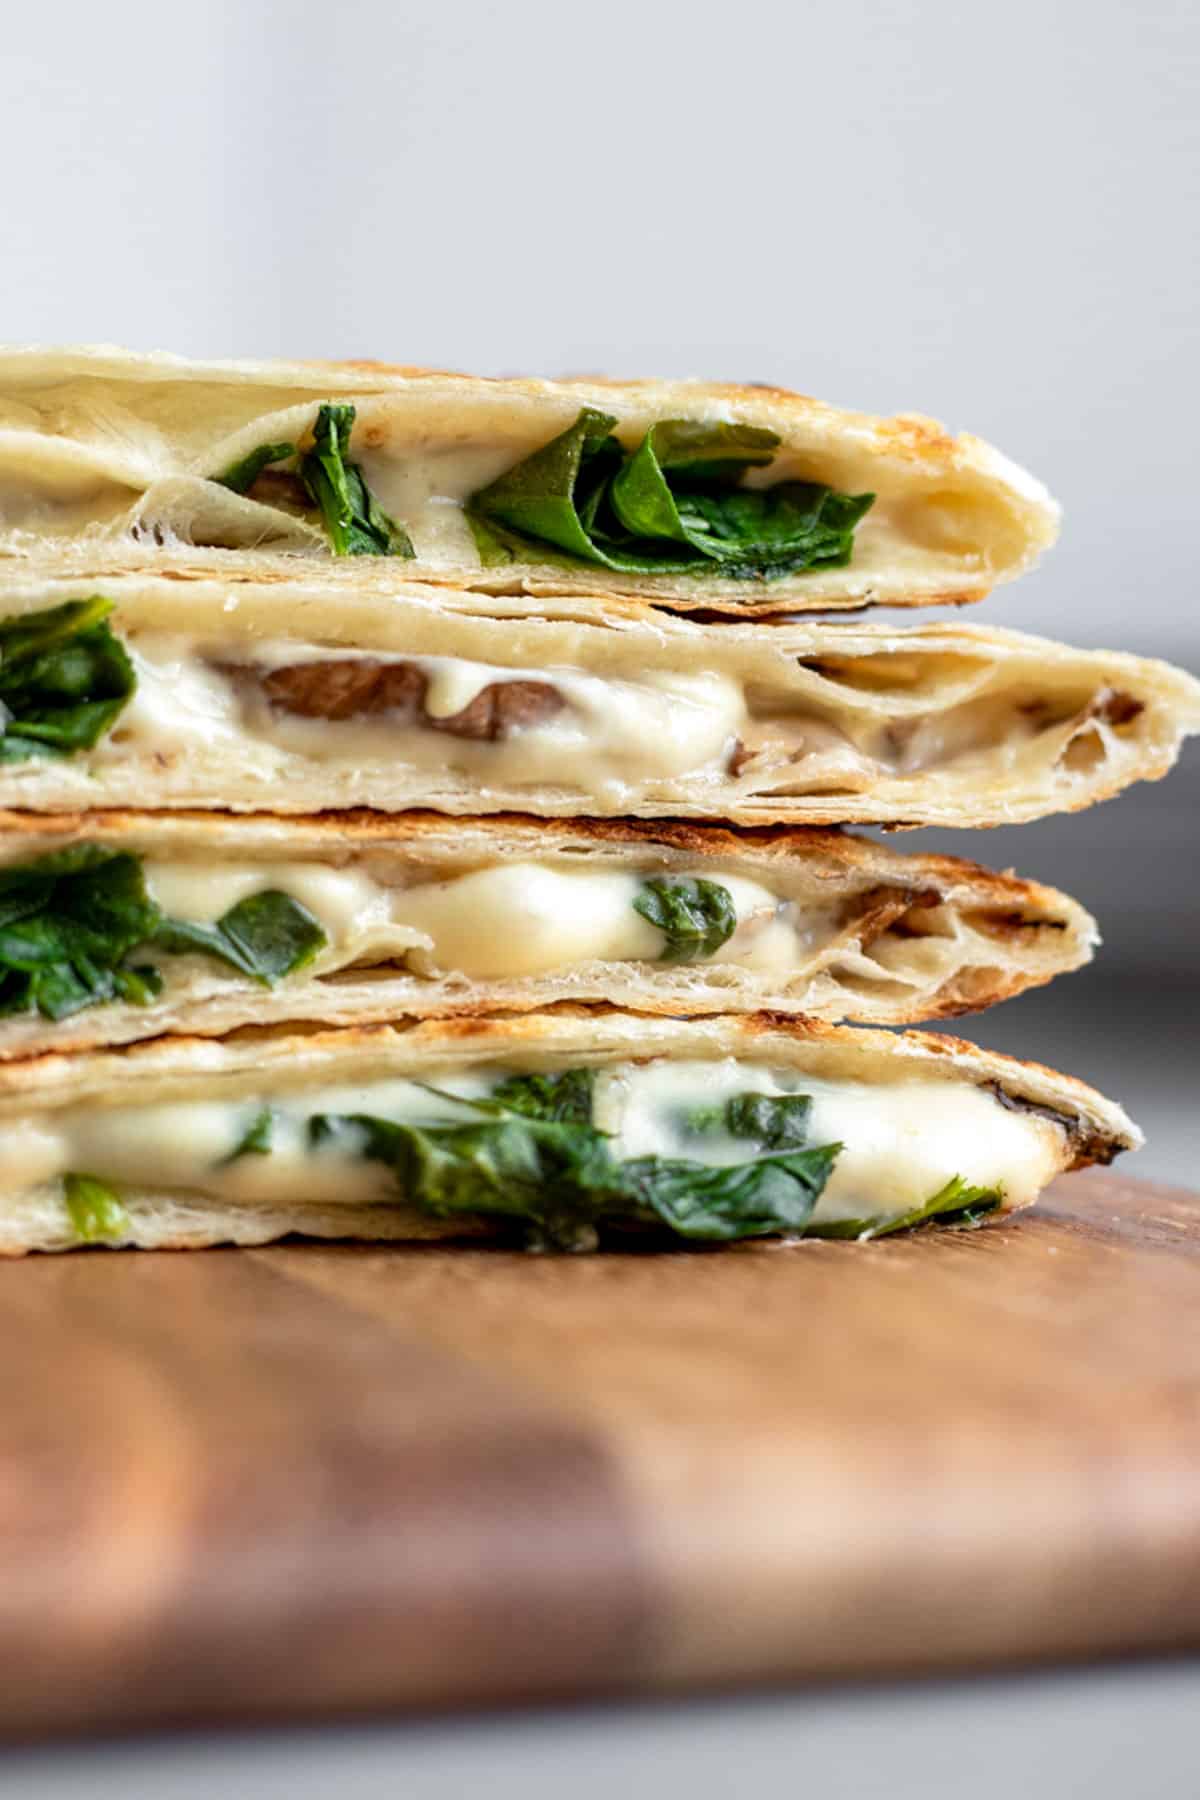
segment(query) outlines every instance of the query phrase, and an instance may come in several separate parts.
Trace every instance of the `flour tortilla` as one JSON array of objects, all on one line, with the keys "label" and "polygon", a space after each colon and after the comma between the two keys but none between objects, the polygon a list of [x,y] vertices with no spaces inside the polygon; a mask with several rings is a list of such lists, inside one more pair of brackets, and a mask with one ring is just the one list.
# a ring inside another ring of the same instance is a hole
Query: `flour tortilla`
[{"label": "flour tortilla", "polygon": [[910,855],[838,832],[777,829],[740,833],[667,822],[541,821],[510,815],[472,821],[416,812],[391,818],[363,813],[316,818],[101,812],[53,817],[0,813],[0,872],[83,843],[219,873],[232,865],[315,863],[365,872],[392,888],[446,881],[469,872],[533,862],[557,871],[630,871],[642,877],[741,876],[796,906],[797,962],[793,973],[747,968],[716,955],[696,963],[585,961],[559,972],[472,978],[459,974],[424,975],[400,961],[295,973],[269,989],[211,958],[147,953],[164,978],[164,993],[144,1006],[117,1001],[52,1021],[33,1013],[0,1018],[0,1059],[133,1041],[163,1034],[218,1035],[246,1025],[307,1021],[343,1026],[369,1020],[534,1010],[563,1001],[605,1002],[643,1013],[678,1015],[773,1010],[891,1026],[976,1011],[1084,964],[1098,941],[1095,923],[1077,901],[1051,888],[946,856]]},{"label": "flour tortilla", "polygon": [[[707,624],[613,605],[576,619],[569,601],[552,617],[531,616],[479,595],[398,583],[386,596],[347,590],[315,578],[287,586],[126,576],[101,583],[22,581],[0,586],[0,618],[28,613],[98,590],[115,602],[112,628],[136,650],[148,633],[194,641],[211,664],[234,665],[268,652],[278,659],[349,650],[376,657],[467,659],[496,669],[497,678],[583,674],[626,685],[717,677],[751,698],[754,725],[781,734],[818,727],[836,748],[833,766],[804,747],[733,771],[736,724],[717,762],[604,790],[567,783],[551,748],[542,777],[507,781],[491,774],[494,758],[465,755],[451,736],[439,736],[435,761],[406,762],[401,734],[372,753],[336,750],[342,726],[330,723],[306,746],[204,740],[164,745],[138,727],[134,703],[91,751],[0,767],[0,807],[54,812],[103,807],[196,807],[305,813],[362,806],[393,812],[423,807],[457,815],[517,811],[548,817],[611,815],[765,823],[991,826],[1082,808],[1170,769],[1184,736],[1200,729],[1200,682],[1164,663],[1109,651],[1081,651],[1041,638],[979,626],[888,627],[864,623]],[[175,675],[169,673],[162,701],[169,731],[180,715]],[[927,750],[909,767],[917,730]],[[654,751],[654,731],[633,737]],[[585,772],[590,779],[600,765],[589,753]]]},{"label": "flour tortilla", "polygon": [[[983,1087],[1003,1105],[1028,1113],[1053,1173],[1108,1161],[1143,1140],[1121,1108],[1069,1076],[1003,1056],[951,1037],[878,1031],[761,1014],[745,1018],[651,1019],[608,1010],[568,1007],[502,1018],[464,1018],[302,1033],[251,1029],[221,1041],[169,1037],[120,1051],[75,1056],[51,1055],[0,1066],[0,1132],[50,1126],[59,1108],[274,1096],[328,1083],[348,1084],[404,1075],[437,1082],[468,1066],[489,1065],[542,1073],[659,1057],[686,1059],[737,1057],[819,1078],[879,1084],[942,1079]],[[261,1243],[294,1231],[316,1237],[422,1238],[471,1234],[473,1221],[439,1221],[397,1205],[306,1206],[300,1193],[289,1207],[231,1206],[180,1193],[121,1190],[130,1223],[125,1244],[178,1249],[220,1243]],[[70,1248],[75,1242],[56,1182],[0,1196],[0,1253]]]},{"label": "flour tortilla", "polygon": [[[347,400],[358,408],[351,449],[380,504],[409,530],[418,555],[401,566],[408,578],[525,596],[619,594],[671,607],[766,615],[869,605],[975,601],[1031,566],[1057,535],[1058,509],[1041,484],[982,441],[914,415],[880,420],[768,386],[672,381],[490,379],[372,363],[201,362],[101,348],[0,351],[0,553],[59,570],[109,574],[131,566],[285,580],[307,563],[332,563],[321,526],[227,490],[210,479],[264,443],[302,440],[323,400]],[[845,493],[875,492],[846,568],[815,569],[768,583],[715,576],[622,574],[599,565],[545,560],[484,568],[459,508],[444,501],[468,496],[559,434],[586,406],[617,416],[621,439],[631,447],[660,419],[727,421],[768,428],[783,440],[766,480],[819,480]],[[336,563],[338,577],[353,586],[387,589],[397,566],[388,559],[356,557]]]}]

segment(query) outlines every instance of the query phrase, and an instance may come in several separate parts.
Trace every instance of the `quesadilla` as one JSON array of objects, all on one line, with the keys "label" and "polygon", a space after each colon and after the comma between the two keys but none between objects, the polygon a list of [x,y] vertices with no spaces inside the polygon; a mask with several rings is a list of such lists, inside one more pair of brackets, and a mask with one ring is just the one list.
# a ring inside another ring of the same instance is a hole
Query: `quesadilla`
[{"label": "quesadilla", "polygon": [[954,437],[924,417],[870,418],[771,387],[644,381],[489,379],[366,363],[200,363],[109,349],[11,350],[0,354],[0,553],[102,575],[145,564],[187,571],[288,578],[305,559],[352,571],[354,584],[386,583],[399,567],[411,578],[516,595],[620,593],[674,608],[767,614],[870,605],[973,601],[1030,566],[1055,539],[1059,511],[1041,485],[976,437]]},{"label": "quesadilla", "polygon": [[573,999],[674,1015],[773,1010],[894,1025],[978,1009],[1085,963],[1098,939],[1094,922],[1076,902],[1051,889],[946,857],[909,856],[835,832],[784,830],[737,833],[676,823],[450,819],[429,814],[296,819],[194,814],[100,813],[56,816],[0,815],[0,1059],[178,1033],[213,1036],[245,1025],[305,1021],[339,1025],[374,1019],[528,1010]]},{"label": "quesadilla", "polygon": [[596,602],[588,618],[531,615],[465,591],[398,586],[384,596],[321,583],[255,584],[125,577],[102,587],[42,581],[0,589],[0,807],[49,811],[104,807],[195,807],[306,813],[365,805],[392,812],[420,806],[457,814],[517,811],[544,816],[665,816],[756,823],[990,826],[1083,807],[1169,769],[1184,734],[1200,729],[1200,683],[1165,664],[1110,652],[1086,652],[1015,633],[972,626],[893,628],[857,623],[708,624]]},{"label": "quesadilla", "polygon": [[541,1248],[588,1249],[601,1242],[719,1243],[768,1235],[866,1237],[932,1222],[971,1224],[1027,1204],[1058,1171],[1108,1160],[1141,1138],[1120,1109],[1077,1081],[945,1037],[881,1032],[763,1016],[682,1021],[570,1008],[556,1012],[295,1033],[252,1029],[222,1041],[166,1038],[120,1051],[7,1064],[0,1068],[0,1252],[66,1248],[82,1243],[168,1247],[263,1242],[291,1231],[324,1237],[410,1238],[495,1233]]}]

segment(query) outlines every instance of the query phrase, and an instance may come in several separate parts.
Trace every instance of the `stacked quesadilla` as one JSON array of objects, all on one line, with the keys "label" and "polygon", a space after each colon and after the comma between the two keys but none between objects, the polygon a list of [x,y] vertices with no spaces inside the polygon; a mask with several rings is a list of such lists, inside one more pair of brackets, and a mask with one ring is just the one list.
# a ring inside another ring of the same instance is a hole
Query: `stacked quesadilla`
[{"label": "stacked quesadilla", "polygon": [[1075,1080],[944,1037],[886,1030],[982,1008],[1089,960],[1095,923],[1064,893],[955,859],[900,853],[842,827],[990,826],[1073,810],[1165,773],[1200,718],[1200,685],[1168,665],[977,626],[864,622],[863,607],[978,600],[1053,543],[1058,513],[1042,487],[985,445],[920,419],[874,420],[776,391],[674,383],[488,381],[373,365],[194,364],[109,351],[7,352],[0,367],[0,1250],[262,1242],[285,1233],[379,1238],[498,1236],[552,1249],[813,1235],[858,1238],[932,1223],[970,1225],[1029,1202],[1059,1170],[1105,1161],[1141,1140],[1121,1110]]}]

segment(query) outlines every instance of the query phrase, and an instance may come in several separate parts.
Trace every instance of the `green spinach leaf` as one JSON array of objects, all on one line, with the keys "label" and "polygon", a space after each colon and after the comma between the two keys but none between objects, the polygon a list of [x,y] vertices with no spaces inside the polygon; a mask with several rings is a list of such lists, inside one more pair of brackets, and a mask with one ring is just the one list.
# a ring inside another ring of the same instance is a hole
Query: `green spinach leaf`
[{"label": "green spinach leaf", "polygon": [[510,1077],[502,1081],[491,1091],[490,1103],[506,1110],[555,1122],[590,1124],[592,1118],[595,1074],[592,1069],[578,1068],[547,1076],[531,1075]]},{"label": "green spinach leaf", "polygon": [[258,1111],[233,1151],[223,1161],[227,1165],[248,1154],[263,1155],[270,1154],[273,1148],[273,1136],[275,1120],[275,1110],[269,1105],[264,1105]]},{"label": "green spinach leaf", "polygon": [[841,494],[819,483],[787,481],[760,489],[739,485],[746,470],[769,465],[781,440],[773,432],[743,425],[667,419],[652,426],[636,449],[627,453],[613,434],[616,418],[586,407],[570,427],[468,500],[467,511],[484,564],[529,559],[532,543],[535,558],[568,557],[634,573],[717,573],[736,579],[768,580],[815,567],[845,566],[851,559],[855,530],[875,496]]},{"label": "green spinach leaf", "polygon": [[803,1232],[826,1184],[842,1146],[834,1143],[800,1150],[770,1154],[743,1163],[716,1167],[687,1159],[647,1157],[627,1161],[621,1166],[635,1198],[681,1237],[703,1241],[728,1241],[783,1232]]},{"label": "green spinach leaf", "polygon": [[126,1235],[129,1225],[128,1215],[118,1195],[108,1186],[97,1178],[85,1174],[69,1173],[63,1177],[64,1202],[77,1239],[83,1243],[110,1243],[119,1241]]},{"label": "green spinach leaf", "polygon": [[1003,1188],[971,1186],[960,1175],[955,1175],[927,1201],[905,1214],[890,1218],[837,1220],[820,1225],[816,1230],[819,1236],[865,1240],[921,1226],[935,1221],[942,1225],[972,1228],[978,1225],[1003,1202]]},{"label": "green spinach leaf", "polygon": [[310,1141],[319,1145],[351,1132],[357,1153],[389,1166],[406,1201],[442,1218],[458,1212],[508,1217],[521,1223],[532,1241],[566,1249],[591,1248],[598,1227],[607,1224],[663,1225],[687,1240],[714,1242],[803,1229],[830,1174],[840,1145],[803,1148],[803,1097],[746,1095],[730,1103],[741,1135],[789,1147],[730,1167],[650,1156],[622,1161],[614,1153],[611,1139],[591,1123],[594,1072],[582,1068],[551,1077],[513,1077],[499,1084],[487,1101],[461,1101],[468,1122],[418,1126],[367,1115],[319,1115],[309,1122]]},{"label": "green spinach leaf", "polygon": [[314,429],[314,448],[300,457],[298,473],[321,514],[334,556],[362,555],[412,557],[416,554],[407,533],[385,513],[369,490],[358,465],[347,457],[356,408],[349,404],[324,403],[320,407]]},{"label": "green spinach leaf", "polygon": [[126,650],[105,622],[114,604],[99,595],[0,622],[0,764],[67,755],[92,746],[113,724],[136,689],[136,675]]},{"label": "green spinach leaf", "polygon": [[327,935],[314,915],[298,901],[279,890],[266,890],[242,899],[211,926],[161,917],[151,940],[159,948],[174,954],[199,953],[215,956],[244,974],[268,986],[306,966],[327,943]]},{"label": "green spinach leaf", "polygon": [[248,896],[211,927],[168,919],[147,891],[140,857],[128,852],[111,852],[98,845],[82,844],[0,872],[0,1015],[32,1011],[57,1021],[88,1007],[117,999],[144,1005],[162,991],[162,976],[153,964],[128,960],[139,946],[152,945],[170,954],[197,952],[215,956],[268,985],[306,965],[326,943],[326,934],[312,914],[289,896],[274,890]]},{"label": "green spinach leaf", "polygon": [[271,465],[296,455],[296,445],[290,442],[278,442],[257,447],[244,457],[230,465],[224,472],[211,478],[218,484],[240,495],[247,493],[261,474]]},{"label": "green spinach leaf", "polygon": [[161,978],[150,965],[129,966],[125,958],[151,935],[161,915],[147,893],[138,857],[84,844],[39,859],[21,868],[0,872],[0,1015],[34,1010],[55,1021],[90,1006],[118,998],[144,1004],[161,990]]},{"label": "green spinach leaf", "polygon": [[710,958],[727,942],[738,926],[736,909],[728,889],[719,883],[703,879],[686,878],[682,879],[651,878],[643,882],[639,893],[632,902],[635,911],[665,934],[666,942],[659,960],[671,964]]}]

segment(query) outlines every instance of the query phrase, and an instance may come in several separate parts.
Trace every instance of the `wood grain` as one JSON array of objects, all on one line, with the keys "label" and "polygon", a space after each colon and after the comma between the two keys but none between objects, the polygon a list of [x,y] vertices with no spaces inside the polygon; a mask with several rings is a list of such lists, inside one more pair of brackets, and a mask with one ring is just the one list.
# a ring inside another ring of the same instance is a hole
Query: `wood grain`
[{"label": "wood grain", "polygon": [[922,1669],[1200,1643],[1200,1199],[1094,1174],[1060,1181],[1036,1212],[972,1234],[933,1232],[866,1245],[755,1246],[725,1252],[538,1259],[482,1249],[286,1245],[259,1251],[40,1259],[0,1267],[0,1725],[11,1733],[174,1719],[439,1706],[718,1682]]}]

